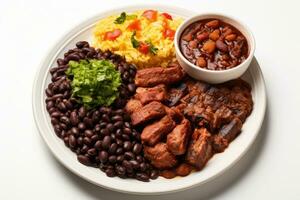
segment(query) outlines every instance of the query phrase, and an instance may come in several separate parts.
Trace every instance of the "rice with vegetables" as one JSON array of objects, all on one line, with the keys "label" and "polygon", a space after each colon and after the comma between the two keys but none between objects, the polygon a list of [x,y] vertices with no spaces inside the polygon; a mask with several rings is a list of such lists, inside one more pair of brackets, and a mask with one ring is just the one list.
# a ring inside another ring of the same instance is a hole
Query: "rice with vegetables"
[{"label": "rice with vegetables", "polygon": [[139,68],[161,66],[165,67],[170,61],[175,58],[175,51],[173,43],[174,34],[177,28],[181,23],[183,19],[174,17],[167,13],[163,13],[153,10],[148,10],[144,11],[139,11],[131,13],[126,13],[124,12],[119,15],[111,16],[101,20],[96,25],[93,34],[93,45],[103,51],[108,50],[125,57],[127,62],[130,62],[134,64]]}]

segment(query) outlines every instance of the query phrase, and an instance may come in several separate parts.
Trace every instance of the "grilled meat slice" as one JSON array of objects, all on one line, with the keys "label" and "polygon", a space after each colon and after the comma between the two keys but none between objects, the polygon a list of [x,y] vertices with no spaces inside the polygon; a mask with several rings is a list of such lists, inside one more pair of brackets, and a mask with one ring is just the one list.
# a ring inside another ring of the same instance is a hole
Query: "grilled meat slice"
[{"label": "grilled meat slice", "polygon": [[168,92],[168,97],[166,102],[169,107],[174,106],[179,102],[182,97],[188,93],[188,88],[186,84],[184,83],[179,84],[177,87],[171,88]]},{"label": "grilled meat slice", "polygon": [[142,124],[150,120],[156,119],[161,117],[165,115],[166,113],[164,105],[159,102],[155,101],[152,102],[142,107],[136,111],[131,114],[131,120],[133,125],[137,125]]},{"label": "grilled meat slice", "polygon": [[228,146],[229,145],[228,140],[219,135],[214,135],[212,142],[212,145],[214,152],[219,153],[223,152]]},{"label": "grilled meat slice", "polygon": [[142,87],[137,88],[135,98],[139,100],[142,104],[144,104],[148,103],[152,101],[160,101],[160,102],[165,100],[167,95],[166,92],[166,86],[162,84],[160,84],[156,86],[151,88],[140,88]]},{"label": "grilled meat slice", "polygon": [[175,107],[170,108],[166,106],[165,105],[165,109],[168,116],[169,115],[176,123],[180,123],[184,117],[182,113],[181,114],[180,110]]},{"label": "grilled meat slice", "polygon": [[165,135],[172,131],[172,130],[175,126],[175,123],[170,116],[166,115],[166,116],[159,120],[145,127],[142,132],[141,137],[142,142],[147,145],[152,146],[159,142]]},{"label": "grilled meat slice", "polygon": [[165,169],[174,167],[177,163],[177,161],[176,156],[169,152],[169,151],[166,144],[164,143],[159,143],[154,146],[155,147],[151,147],[145,146],[144,149],[144,154],[147,159],[150,160],[152,165],[159,169]]},{"label": "grilled meat slice", "polygon": [[243,124],[239,118],[234,118],[231,122],[225,125],[223,125],[219,131],[218,135],[222,136],[224,138],[229,142],[236,138],[236,137],[240,132]]},{"label": "grilled meat slice", "polygon": [[191,128],[190,123],[187,119],[183,119],[181,123],[174,128],[172,132],[168,134],[167,139],[167,145],[169,150],[175,155],[181,155],[185,153],[186,151],[186,147],[190,136]]},{"label": "grilled meat slice", "polygon": [[135,79],[135,83],[137,86],[144,87],[151,87],[160,84],[165,84],[167,85],[179,82],[183,78],[184,74],[180,66],[175,66],[173,67],[166,68],[160,67],[149,68],[138,70]]},{"label": "grilled meat slice", "polygon": [[186,161],[193,166],[199,170],[200,170],[204,167],[208,160],[212,157],[213,153],[211,143],[211,136],[209,132],[208,132],[206,128],[202,128],[198,129],[195,129],[194,133],[192,135],[190,143],[187,152],[186,157]]}]

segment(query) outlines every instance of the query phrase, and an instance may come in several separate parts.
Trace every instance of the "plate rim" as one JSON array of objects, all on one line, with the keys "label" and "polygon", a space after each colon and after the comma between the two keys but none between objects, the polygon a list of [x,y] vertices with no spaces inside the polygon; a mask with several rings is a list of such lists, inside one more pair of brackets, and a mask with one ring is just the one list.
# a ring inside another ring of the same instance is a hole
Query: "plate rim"
[{"label": "plate rim", "polygon": [[[152,188],[147,191],[137,191],[138,188],[132,189],[130,190],[126,189],[118,188],[117,189],[118,185],[114,186],[109,186],[95,181],[86,176],[81,174],[79,169],[74,169],[74,167],[61,157],[58,152],[51,144],[47,137],[45,135],[42,126],[42,122],[38,120],[39,112],[36,102],[42,100],[36,98],[38,92],[44,87],[42,83],[39,90],[38,85],[38,81],[41,75],[45,77],[41,79],[44,80],[48,73],[43,71],[45,65],[49,66],[53,61],[53,60],[68,41],[72,40],[72,36],[77,35],[81,31],[83,27],[85,28],[91,24],[91,22],[104,16],[107,16],[121,11],[128,10],[139,10],[151,7],[160,10],[170,10],[178,12],[187,12],[191,13],[190,16],[196,14],[193,10],[189,10],[181,7],[165,5],[163,4],[139,4],[132,6],[121,6],[98,13],[92,16],[87,19],[83,20],[78,23],[73,28],[66,30],[64,34],[55,41],[53,45],[50,46],[48,51],[42,59],[36,72],[33,84],[32,93],[32,107],[34,118],[35,123],[39,133],[50,150],[57,160],[65,167],[73,173],[80,177],[89,182],[107,189],[125,193],[149,195],[158,194],[162,194],[180,191],[195,187],[205,183],[221,175],[222,174],[234,165],[242,158],[252,145],[257,137],[259,133],[264,120],[266,109],[267,99],[265,81],[261,70],[258,64],[256,73],[261,82],[262,93],[261,95],[262,101],[260,107],[262,107],[260,116],[259,123],[255,128],[255,133],[253,138],[246,148],[243,149],[239,154],[237,158],[232,162],[213,175],[206,179],[198,183],[194,184],[190,184],[183,187],[181,186],[176,187],[169,190],[167,189],[156,189]],[[253,72],[250,70],[251,77],[253,78]]]}]

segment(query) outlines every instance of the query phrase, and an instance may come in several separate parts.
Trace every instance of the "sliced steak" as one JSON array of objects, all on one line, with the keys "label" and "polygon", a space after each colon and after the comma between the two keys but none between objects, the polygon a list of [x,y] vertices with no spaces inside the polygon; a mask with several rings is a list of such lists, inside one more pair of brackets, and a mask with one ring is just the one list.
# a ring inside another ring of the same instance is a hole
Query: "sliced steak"
[{"label": "sliced steak", "polygon": [[138,70],[135,79],[135,83],[137,86],[144,87],[151,87],[160,84],[165,84],[167,85],[179,82],[183,78],[184,74],[180,66],[175,66],[173,67],[166,68],[160,67],[149,68]]},{"label": "sliced steak", "polygon": [[154,122],[154,123],[149,125],[144,128],[141,135],[141,139],[143,143],[148,145],[151,146],[155,145],[157,143],[161,140],[161,138],[165,137],[166,134],[170,133],[175,126],[175,123],[170,116],[167,115],[158,121]]},{"label": "sliced steak", "polygon": [[228,146],[229,145],[228,140],[219,135],[215,135],[213,138],[212,145],[214,152],[219,153],[223,152]]},{"label": "sliced steak", "polygon": [[154,146],[155,147],[151,147],[145,146],[144,149],[144,154],[147,159],[150,160],[152,165],[159,169],[165,169],[174,167],[177,163],[177,161],[176,156],[169,152],[169,151],[166,144],[164,143],[159,143]]},{"label": "sliced steak", "polygon": [[191,130],[190,122],[186,119],[183,119],[181,123],[174,128],[172,132],[168,134],[167,139],[167,145],[169,150],[175,155],[181,155],[185,153],[186,151],[187,144],[190,136]]},{"label": "sliced steak", "polygon": [[238,134],[240,133],[242,126],[243,125],[241,120],[238,118],[234,118],[231,122],[225,125],[223,125],[219,131],[218,135],[222,136],[224,138],[228,141],[230,142],[234,139],[235,139]]},{"label": "sliced steak", "polygon": [[131,120],[133,125],[137,125],[142,124],[150,120],[156,119],[161,117],[165,115],[166,113],[164,105],[159,102],[155,101],[152,102],[142,107],[136,111],[131,114]]},{"label": "sliced steak", "polygon": [[212,157],[213,153],[211,143],[211,136],[209,132],[205,128],[201,128],[199,129],[195,129],[194,133],[192,135],[191,139],[186,156],[186,161],[193,166],[199,170],[203,168],[209,159]]},{"label": "sliced steak", "polygon": [[160,84],[156,86],[151,88],[140,88],[142,87],[137,88],[135,98],[139,100],[142,104],[144,104],[148,103],[152,101],[164,101],[167,97],[166,90],[166,86],[162,84]]}]

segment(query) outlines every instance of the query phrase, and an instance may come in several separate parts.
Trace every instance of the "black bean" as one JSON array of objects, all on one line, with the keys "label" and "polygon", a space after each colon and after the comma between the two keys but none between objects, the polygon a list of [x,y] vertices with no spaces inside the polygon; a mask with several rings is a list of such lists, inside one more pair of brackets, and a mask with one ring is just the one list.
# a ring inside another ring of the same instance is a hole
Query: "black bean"
[{"label": "black bean", "polygon": [[95,149],[100,150],[102,149],[102,141],[99,140],[95,142],[94,147]]},{"label": "black bean", "polygon": [[51,117],[52,117],[56,118],[61,116],[61,113],[58,111],[54,111],[56,112],[51,113]]},{"label": "black bean", "polygon": [[112,133],[114,130],[114,125],[112,123],[108,123],[110,124],[107,124],[106,128]]},{"label": "black bean", "polygon": [[141,155],[137,155],[136,158],[137,162],[142,163],[144,161],[142,156]]},{"label": "black bean", "polygon": [[53,93],[48,87],[45,92],[46,92],[47,97],[52,97],[53,95]]},{"label": "black bean", "polygon": [[108,152],[111,154],[115,154],[118,147],[119,146],[115,143],[112,143],[109,148]]},{"label": "black bean", "polygon": [[124,156],[122,155],[118,155],[117,157],[117,161],[118,163],[122,163],[124,159]]},{"label": "black bean", "polygon": [[122,127],[123,125],[123,121],[118,121],[114,123],[114,127],[117,129]]},{"label": "black bean", "polygon": [[99,113],[106,114],[110,115],[111,113],[111,108],[105,107],[100,107],[99,111],[101,112]]},{"label": "black bean", "polygon": [[108,177],[115,177],[116,175],[114,170],[112,169],[106,169],[105,172]]},{"label": "black bean", "polygon": [[76,146],[76,137],[75,139],[74,135],[69,135],[68,142],[69,142],[69,146],[72,148],[75,148]]},{"label": "black bean", "polygon": [[124,167],[120,166],[118,166],[116,170],[118,175],[125,175],[126,171]]},{"label": "black bean", "polygon": [[122,138],[125,140],[130,140],[130,139],[129,135],[125,134],[122,134]]},{"label": "black bean", "polygon": [[92,128],[93,126],[93,124],[92,119],[88,118],[89,117],[84,117],[83,121],[86,126],[87,127]]},{"label": "black bean", "polygon": [[125,151],[127,151],[131,150],[132,146],[132,143],[129,141],[125,141],[123,147]]},{"label": "black bean", "polygon": [[103,163],[107,162],[108,157],[108,153],[105,151],[101,151],[98,156],[99,156],[100,161]]},{"label": "black bean", "polygon": [[134,93],[136,89],[136,87],[134,83],[131,83],[127,85],[129,92]]},{"label": "black bean", "polygon": [[122,121],[123,119],[121,115],[116,115],[112,117],[112,121],[117,122],[118,121]]},{"label": "black bean", "polygon": [[136,153],[134,154],[139,155],[140,154],[142,149],[142,145],[138,143],[136,143],[133,148],[133,153]]},{"label": "black bean", "polygon": [[125,123],[124,121],[124,126],[128,128],[131,128],[131,124],[130,123],[126,121]]},{"label": "black bean", "polygon": [[68,126],[66,124],[62,123],[58,124],[60,125],[61,129],[66,130],[68,129]]},{"label": "black bean", "polygon": [[87,137],[91,138],[94,134],[92,130],[87,129],[87,130],[84,131],[84,135]]},{"label": "black bean", "polygon": [[133,168],[136,169],[140,168],[139,167],[139,163],[135,160],[130,160],[129,162],[131,163]]},{"label": "black bean", "polygon": [[128,151],[124,153],[124,158],[128,160],[132,160],[136,157],[135,156],[132,152],[128,152]]},{"label": "black bean", "polygon": [[111,143],[111,137],[107,135],[108,136],[105,136],[102,142],[102,148],[104,149],[108,149],[110,147]]},{"label": "black bean", "polygon": [[146,171],[147,170],[147,166],[146,163],[142,162],[144,163],[140,163],[140,170],[142,171]]},{"label": "black bean", "polygon": [[85,47],[89,47],[89,43],[85,41],[80,41],[76,43],[76,47],[81,49],[81,48]]},{"label": "black bean", "polygon": [[78,125],[78,128],[82,131],[86,129],[86,127],[84,123],[82,122],[81,121]]},{"label": "black bean", "polygon": [[131,163],[132,162],[126,161],[128,160],[123,160],[122,165],[124,168],[125,166],[126,171],[130,173],[133,172],[133,167]]},{"label": "black bean", "polygon": [[77,142],[78,146],[82,146],[83,144],[83,138],[82,137],[78,137],[77,140]]},{"label": "black bean", "polygon": [[60,116],[60,121],[65,124],[68,125],[70,124],[70,121],[68,117],[64,116],[62,116],[61,118]]},{"label": "black bean", "polygon": [[58,124],[54,126],[54,130],[58,137],[59,136],[60,138],[62,130],[60,126],[60,124],[59,126]]},{"label": "black bean", "polygon": [[94,123],[97,123],[100,119],[100,113],[97,109],[94,113],[93,111],[92,119]]},{"label": "black bean", "polygon": [[90,166],[91,164],[91,163],[90,159],[86,156],[82,155],[78,155],[77,158],[79,162],[85,165]]},{"label": "black bean", "polygon": [[73,107],[73,105],[70,100],[68,100],[64,102],[65,106],[69,109],[72,109]]},{"label": "black bean", "polygon": [[92,145],[90,144],[92,143],[90,138],[86,137],[83,138],[83,143],[87,145],[88,146]]},{"label": "black bean", "polygon": [[137,173],[136,175],[136,179],[141,180],[139,181],[149,182],[149,176],[147,174],[143,173]]},{"label": "black bean", "polygon": [[151,170],[150,177],[152,179],[157,179],[159,175],[158,171],[156,170]]},{"label": "black bean", "polygon": [[107,114],[103,114],[101,118],[104,122],[110,122],[110,119],[108,115]]},{"label": "black bean", "polygon": [[107,123],[105,122],[101,122],[100,125],[101,128],[105,128],[107,125]]},{"label": "black bean", "polygon": [[69,62],[70,60],[79,61],[80,60],[80,56],[78,54],[74,53],[73,53],[69,55],[65,58],[65,61]]},{"label": "black bean", "polygon": [[109,130],[106,128],[103,129],[102,130],[101,128],[100,133],[103,137],[109,135]]},{"label": "black bean", "polygon": [[73,127],[70,129],[72,134],[75,135],[79,135],[79,129],[77,127]]},{"label": "black bean", "polygon": [[54,107],[53,107],[48,110],[48,111],[50,115],[50,117],[52,113],[57,111],[58,110]]},{"label": "black bean", "polygon": [[118,147],[116,150],[116,154],[119,155],[123,153],[123,148],[122,147]]},{"label": "black bean", "polygon": [[91,156],[95,156],[97,153],[96,149],[94,148],[92,148],[88,150],[87,153]]},{"label": "black bean", "polygon": [[94,134],[91,138],[92,143],[94,143],[99,140],[99,136],[96,134]]},{"label": "black bean", "polygon": [[70,121],[73,126],[75,126],[79,123],[79,119],[76,111],[72,111],[74,112],[71,112],[70,117]]},{"label": "black bean", "polygon": [[131,129],[126,127],[127,128],[123,128],[123,133],[129,135],[131,135]]},{"label": "black bean", "polygon": [[79,113],[78,114],[80,118],[84,118],[86,114],[86,110],[84,106],[82,106],[81,108],[80,106]]},{"label": "black bean", "polygon": [[51,123],[53,126],[59,123],[59,121],[55,118],[52,117],[51,119]]},{"label": "black bean", "polygon": [[124,110],[122,109],[118,109],[114,111],[115,116],[116,115],[120,115],[121,117],[124,113]]},{"label": "black bean", "polygon": [[65,65],[66,64],[63,59],[59,58],[58,60],[57,58],[57,63],[60,67],[60,65]]},{"label": "black bean", "polygon": [[117,162],[117,157],[115,155],[111,155],[111,157],[110,155],[108,159],[111,164],[113,164]]},{"label": "black bean", "polygon": [[86,145],[83,145],[83,146],[80,151],[82,154],[86,153],[89,149],[90,148]]},{"label": "black bean", "polygon": [[116,139],[116,142],[118,146],[123,147],[123,141],[119,139]]},{"label": "black bean", "polygon": [[58,107],[59,110],[63,112],[65,112],[67,109],[66,105],[62,102],[60,102],[57,107]]}]

